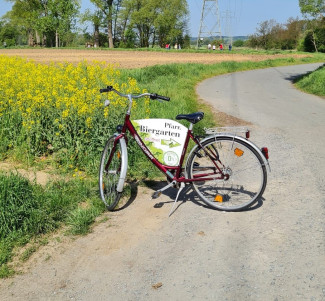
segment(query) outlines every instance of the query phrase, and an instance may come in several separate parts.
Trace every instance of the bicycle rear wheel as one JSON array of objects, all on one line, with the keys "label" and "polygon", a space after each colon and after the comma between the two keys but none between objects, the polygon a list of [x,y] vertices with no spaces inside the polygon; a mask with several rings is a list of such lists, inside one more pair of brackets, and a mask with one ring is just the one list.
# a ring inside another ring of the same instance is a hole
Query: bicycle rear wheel
[{"label": "bicycle rear wheel", "polygon": [[121,197],[121,193],[116,190],[118,182],[120,177],[122,160],[121,157],[121,146],[120,141],[115,141],[115,136],[111,136],[107,142],[103,151],[100,163],[99,178],[99,186],[100,196],[102,200],[106,206],[108,210],[112,211],[117,205]]},{"label": "bicycle rear wheel", "polygon": [[[202,143],[202,148],[199,148],[190,155],[187,166],[188,178],[214,178],[210,180],[194,181],[192,183],[193,188],[203,202],[212,207],[225,211],[238,211],[249,207],[256,203],[263,193],[265,189],[267,181],[267,174],[264,161],[258,152],[249,144],[237,138],[229,136],[218,136],[207,140]],[[207,155],[204,149],[214,154],[212,158]],[[220,169],[220,172],[215,166],[216,163]]]}]

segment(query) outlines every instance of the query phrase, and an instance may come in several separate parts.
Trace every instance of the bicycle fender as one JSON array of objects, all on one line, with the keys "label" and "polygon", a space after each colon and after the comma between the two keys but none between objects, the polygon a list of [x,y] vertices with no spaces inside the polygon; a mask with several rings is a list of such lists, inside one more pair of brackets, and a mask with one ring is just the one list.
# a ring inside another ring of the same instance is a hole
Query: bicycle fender
[{"label": "bicycle fender", "polygon": [[119,141],[121,148],[121,171],[119,180],[117,186],[116,190],[119,192],[121,192],[123,191],[124,183],[126,179],[127,174],[128,162],[128,158],[127,147],[126,142],[124,137],[120,137]]},{"label": "bicycle fender", "polygon": [[[208,140],[212,139],[216,139],[220,137],[220,138],[225,137],[233,139],[235,138],[249,145],[259,154],[263,161],[264,165],[268,167],[269,171],[271,171],[271,169],[268,161],[265,157],[260,149],[257,145],[243,137],[230,134],[218,134],[214,135],[208,136],[199,142],[203,143]],[[191,151],[188,157],[189,159],[191,155],[191,154],[197,150],[199,146],[197,144]],[[186,161],[186,165],[187,167],[187,163]]]}]

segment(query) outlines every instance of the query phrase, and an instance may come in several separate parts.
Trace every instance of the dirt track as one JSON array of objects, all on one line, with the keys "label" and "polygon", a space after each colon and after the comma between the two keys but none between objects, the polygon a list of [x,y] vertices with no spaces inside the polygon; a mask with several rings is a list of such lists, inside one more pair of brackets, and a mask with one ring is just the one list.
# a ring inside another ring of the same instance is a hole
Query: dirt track
[{"label": "dirt track", "polygon": [[[0,49],[0,54],[25,57],[41,63],[56,62],[66,62],[76,63],[83,60],[92,61],[105,61],[112,64],[115,64],[122,68],[138,68],[160,64],[179,63],[200,63],[211,64],[224,61],[259,61],[269,59],[281,58],[293,55],[255,55],[232,53],[225,51],[223,52],[217,51],[209,53],[190,53],[169,51],[163,52],[141,51],[93,50],[95,49],[84,50],[58,49]],[[305,55],[295,55],[297,57]]]}]

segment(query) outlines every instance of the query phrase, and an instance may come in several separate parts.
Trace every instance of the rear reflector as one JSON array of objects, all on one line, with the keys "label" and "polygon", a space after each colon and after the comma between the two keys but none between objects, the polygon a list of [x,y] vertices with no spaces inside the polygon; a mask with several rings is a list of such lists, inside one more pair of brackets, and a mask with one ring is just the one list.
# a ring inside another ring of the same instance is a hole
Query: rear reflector
[{"label": "rear reflector", "polygon": [[241,157],[244,153],[244,151],[240,150],[242,149],[237,148],[234,150],[234,154],[238,157]]},{"label": "rear reflector", "polygon": [[214,200],[217,202],[221,202],[219,203],[223,202],[223,196],[221,195],[216,195]]},{"label": "rear reflector", "polygon": [[265,158],[268,160],[269,158],[268,148],[266,147],[262,147],[261,150]]}]

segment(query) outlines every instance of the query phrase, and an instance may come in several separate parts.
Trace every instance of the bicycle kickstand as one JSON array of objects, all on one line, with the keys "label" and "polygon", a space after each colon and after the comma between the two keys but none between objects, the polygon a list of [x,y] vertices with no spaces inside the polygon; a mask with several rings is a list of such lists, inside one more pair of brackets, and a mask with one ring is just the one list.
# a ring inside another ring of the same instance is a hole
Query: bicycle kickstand
[{"label": "bicycle kickstand", "polygon": [[175,206],[181,191],[185,188],[185,183],[183,182],[180,183],[180,187],[179,189],[173,205],[169,213],[168,217],[170,217],[174,211],[174,208]]}]

